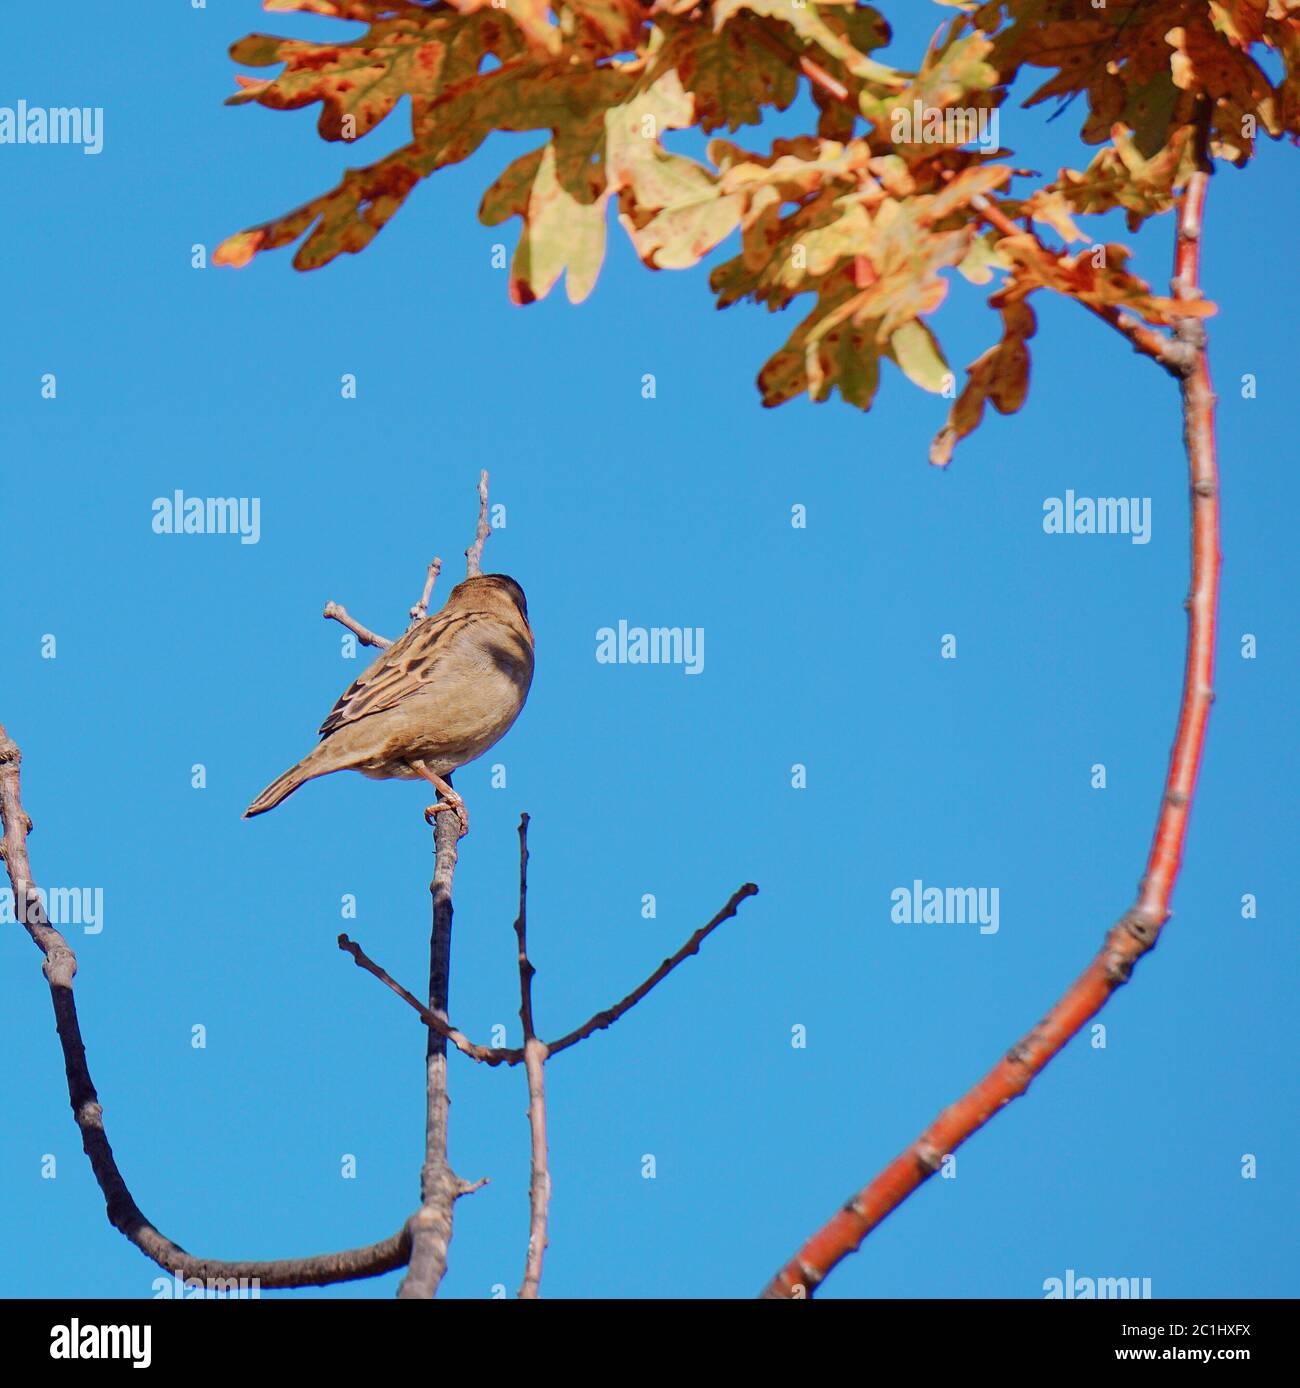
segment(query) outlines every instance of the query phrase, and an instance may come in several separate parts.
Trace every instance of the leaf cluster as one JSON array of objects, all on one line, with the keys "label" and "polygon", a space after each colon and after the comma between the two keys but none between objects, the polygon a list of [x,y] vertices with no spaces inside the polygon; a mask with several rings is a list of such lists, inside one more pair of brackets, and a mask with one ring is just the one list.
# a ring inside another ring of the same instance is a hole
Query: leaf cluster
[{"label": "leaf cluster", "polygon": [[[249,69],[279,68],[273,77],[241,77],[232,102],[288,110],[319,104],[320,137],[347,144],[371,134],[409,97],[410,139],[297,209],[226,239],[214,259],[241,266],[260,252],[300,242],[293,263],[305,271],[365,248],[425,177],[472,155],[494,131],[537,132],[542,143],[506,166],[484,192],[478,216],[489,226],[520,218],[508,294],[519,305],[545,297],[562,277],[571,302],[591,294],[604,261],[611,206],[642,261],[652,269],[686,269],[738,232],[738,253],[714,268],[709,281],[721,309],[747,299],[777,312],[806,295],[801,320],[757,376],[764,404],[839,395],[864,410],[874,401],[884,359],[921,387],[955,399],[930,456],[942,464],[990,403],[1005,414],[1020,407],[1028,385],[1033,293],[1045,289],[1159,327],[1173,323],[1177,307],[1128,271],[1124,247],[1094,245],[1077,220],[1122,208],[1130,230],[1171,209],[1192,171],[1208,158],[1247,163],[1259,136],[1300,138],[1300,0],[1033,0],[940,0],[954,12],[911,72],[879,60],[891,30],[876,7],[844,0],[265,0],[267,10],[310,12],[366,26],[333,44],[252,34],[232,46],[232,58]],[[1024,69],[1048,73],[1024,104],[1084,98],[1083,140],[1102,146],[1090,164],[1029,188],[1010,151],[973,140],[978,121],[995,116]],[[929,320],[946,297],[952,271],[981,286],[1002,275],[989,300],[1003,323],[999,341],[970,366],[960,394]],[[804,86],[817,110],[814,131],[752,151],[728,137],[791,105]],[[692,127],[712,136],[703,162],[667,148],[665,135]],[[1046,243],[1044,231],[1085,246],[1076,252]],[[1269,51],[1282,76],[1273,83],[1260,59]]]}]

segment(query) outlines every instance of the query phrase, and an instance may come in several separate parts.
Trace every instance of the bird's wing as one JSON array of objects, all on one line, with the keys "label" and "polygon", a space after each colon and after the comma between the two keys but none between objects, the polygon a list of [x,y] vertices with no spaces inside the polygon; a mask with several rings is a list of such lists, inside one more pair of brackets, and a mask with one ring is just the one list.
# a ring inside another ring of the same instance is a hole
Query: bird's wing
[{"label": "bird's wing", "polygon": [[346,689],[318,731],[323,739],[346,725],[380,711],[392,708],[417,690],[436,680],[453,648],[459,645],[471,626],[485,620],[485,614],[471,610],[443,610],[416,625],[394,643]]}]

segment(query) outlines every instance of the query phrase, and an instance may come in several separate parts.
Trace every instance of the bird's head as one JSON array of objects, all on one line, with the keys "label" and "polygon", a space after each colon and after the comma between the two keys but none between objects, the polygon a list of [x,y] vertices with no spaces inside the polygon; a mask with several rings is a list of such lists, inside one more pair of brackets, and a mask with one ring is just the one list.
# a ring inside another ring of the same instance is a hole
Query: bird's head
[{"label": "bird's head", "polygon": [[517,608],[526,624],[528,620],[527,601],[521,585],[508,575],[494,573],[477,575],[466,579],[456,586],[449,598],[449,602],[477,601],[490,595],[510,602]]}]

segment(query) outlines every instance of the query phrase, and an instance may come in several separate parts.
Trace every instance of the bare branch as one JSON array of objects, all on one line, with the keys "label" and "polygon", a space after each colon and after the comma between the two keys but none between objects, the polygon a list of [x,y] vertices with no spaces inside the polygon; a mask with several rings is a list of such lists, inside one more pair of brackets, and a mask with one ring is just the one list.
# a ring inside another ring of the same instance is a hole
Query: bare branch
[{"label": "bare branch", "polygon": [[338,621],[357,636],[362,645],[385,648],[391,644],[389,640],[371,631],[353,619],[342,605],[331,601],[326,603],[323,613],[324,618]]},{"label": "bare branch", "polygon": [[532,980],[536,972],[527,955],[526,918],[527,868],[528,859],[527,836],[529,816],[524,813],[518,828],[520,847],[519,910],[514,927],[518,942],[518,959],[520,978],[520,1015],[524,1038],[524,1053],[529,1095],[528,1114],[531,1138],[530,1193],[530,1229],[524,1276],[518,1295],[520,1299],[537,1299],[547,1238],[548,1213],[551,1190],[547,1149],[544,1068],[549,1052],[535,1034],[532,1001]]},{"label": "bare branch", "polygon": [[[741,902],[759,891],[752,883],[738,888],[723,908],[629,995],[550,1046],[535,1035],[531,986],[535,970],[527,955],[526,908],[529,815],[520,820],[520,898],[516,923],[524,1047],[516,1049],[480,1047],[449,1023],[446,1011],[446,976],[431,968],[430,1004],[427,1008],[345,935],[338,936],[339,947],[416,1011],[430,1030],[429,1119],[423,1206],[408,1225],[412,1238],[411,1266],[399,1296],[433,1296],[444,1272],[454,1201],[468,1189],[446,1162],[446,1041],[451,1041],[464,1055],[491,1066],[524,1064],[528,1078],[531,1143],[530,1235],[520,1299],[532,1299],[538,1295],[547,1230],[551,1186],[547,1153],[544,1065],[551,1055],[568,1048],[618,1020],[689,956],[697,953],[704,939],[726,920],[734,917]],[[438,864],[433,885],[435,921],[432,956],[450,947],[451,888],[460,826],[444,814],[437,821]],[[446,910],[444,947],[440,912]]]},{"label": "bare branch", "polygon": [[527,890],[527,866],[529,859],[527,844],[527,831],[531,816],[523,812],[517,831],[520,845],[519,893],[519,909],[514,925],[518,946],[518,964],[520,976],[520,1017],[525,1040],[535,1035],[531,985],[536,971],[527,954],[526,894]]},{"label": "bare branch", "polygon": [[[421,1206],[406,1224],[411,1238],[410,1263],[397,1295],[402,1299],[428,1299],[434,1296],[445,1272],[455,1201],[472,1187],[455,1174],[448,1160],[448,1107],[446,1038],[434,1029],[429,1029],[426,1053],[426,1153],[421,1175]],[[461,830],[457,816],[441,813],[435,822],[435,869],[430,888],[432,899],[432,926],[430,946],[429,1010],[446,1024],[448,998],[453,907],[452,890]]]},{"label": "bare branch", "polygon": [[481,564],[484,545],[490,534],[490,527],[488,515],[488,483],[489,475],[486,470],[481,470],[478,486],[479,510],[475,539],[466,552],[466,568],[467,578],[482,574]]},{"label": "bare branch", "polygon": [[440,557],[435,557],[428,567],[425,583],[420,600],[408,610],[413,625],[426,617],[432,592],[441,570],[442,561]]},{"label": "bare branch", "polygon": [[226,1261],[192,1255],[163,1235],[141,1212],[118,1166],[107,1137],[102,1108],[90,1074],[72,990],[78,961],[62,935],[50,924],[33,880],[26,842],[31,823],[21,804],[21,752],[0,724],[0,810],[4,831],[1,852],[14,893],[15,909],[42,954],[64,1060],[70,1102],[93,1173],[105,1197],[109,1222],[154,1262],[185,1279],[247,1279],[268,1288],[327,1284],[383,1274],[407,1263],[410,1238],[405,1230],[369,1246],[299,1258],[268,1261]]}]

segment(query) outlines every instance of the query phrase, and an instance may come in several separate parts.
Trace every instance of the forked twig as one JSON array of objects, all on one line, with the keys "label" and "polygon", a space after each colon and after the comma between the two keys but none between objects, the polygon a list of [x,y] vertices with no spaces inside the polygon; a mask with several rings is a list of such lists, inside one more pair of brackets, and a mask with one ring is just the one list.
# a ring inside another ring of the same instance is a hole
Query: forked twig
[{"label": "forked twig", "polygon": [[[667,959],[640,985],[616,1004],[595,1014],[580,1026],[553,1042],[545,1043],[549,1058],[570,1048],[600,1030],[606,1029],[628,1012],[687,958],[698,952],[702,941],[724,922],[735,916],[741,902],[759,892],[756,885],[748,882],[737,890],[711,920],[697,930],[678,951]],[[490,1066],[522,1064],[525,1059],[524,1048],[487,1047],[474,1043],[444,1018],[432,1013],[406,989],[397,983],[356,944],[344,934],[339,939],[340,948],[351,955],[358,964],[388,986],[418,1014],[427,1026],[449,1041],[469,1058]]]}]

